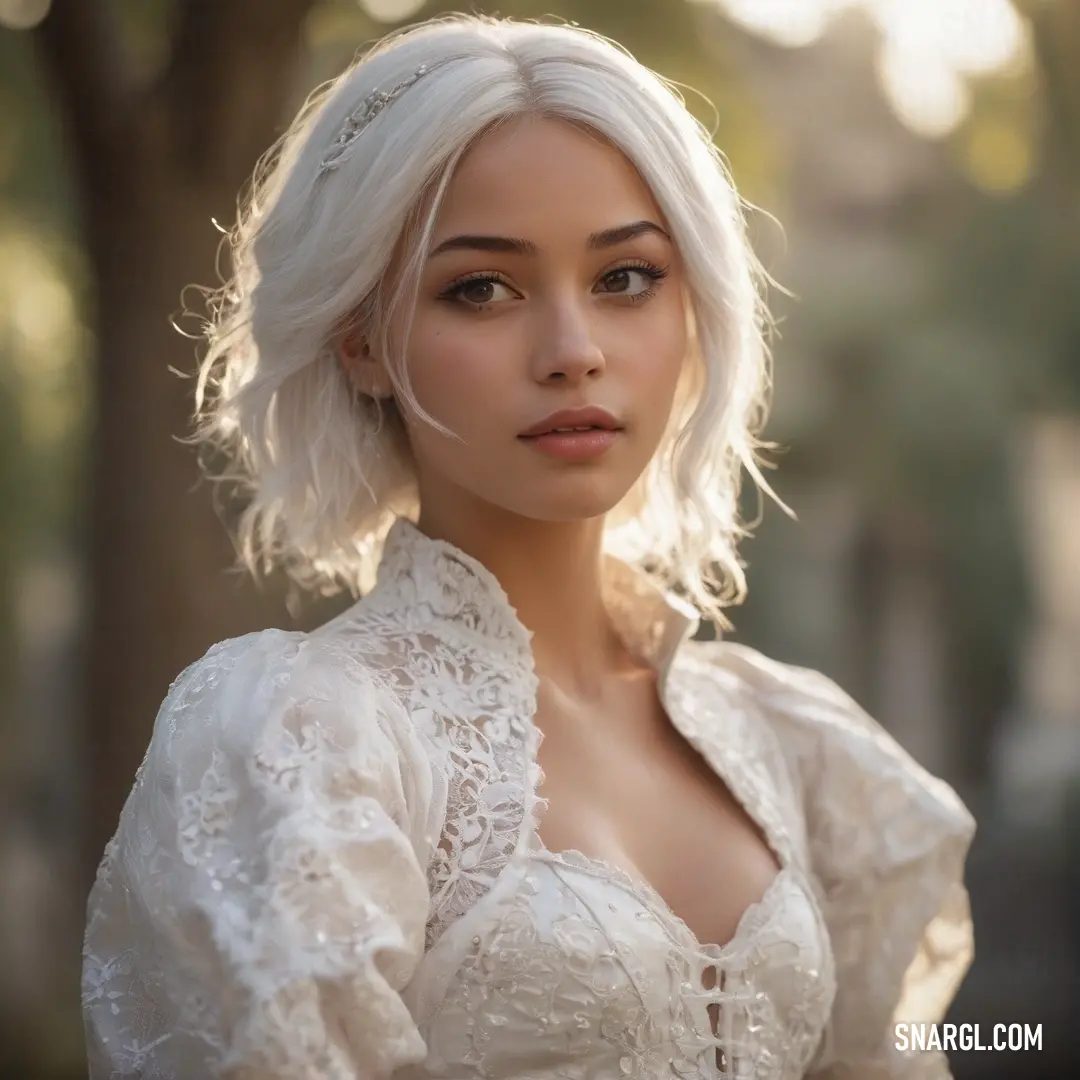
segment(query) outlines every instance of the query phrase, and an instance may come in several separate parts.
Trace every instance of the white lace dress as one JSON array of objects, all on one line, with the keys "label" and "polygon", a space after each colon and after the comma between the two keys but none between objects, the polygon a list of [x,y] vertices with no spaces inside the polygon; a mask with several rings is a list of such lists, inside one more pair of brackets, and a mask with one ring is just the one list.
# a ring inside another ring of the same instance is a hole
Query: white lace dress
[{"label": "white lace dress", "polygon": [[605,597],[629,647],[659,669],[662,700],[676,729],[699,751],[763,830],[783,868],[725,945],[700,942],[650,886],[581,853],[545,851],[535,828],[542,814],[531,639],[493,575],[476,560],[398,517],[387,536],[376,588],[315,634],[269,630],[220,643],[176,679],[158,715],[151,742],[89,899],[82,993],[92,1080],[370,1080],[384,1077],[525,1080],[648,1078],[948,1077],[943,1056],[894,1052],[892,1022],[940,1019],[972,959],[971,929],[961,873],[974,822],[950,788],[925,772],[833,682],[732,643],[692,641],[697,621],[685,605],[615,558],[606,559]]}]

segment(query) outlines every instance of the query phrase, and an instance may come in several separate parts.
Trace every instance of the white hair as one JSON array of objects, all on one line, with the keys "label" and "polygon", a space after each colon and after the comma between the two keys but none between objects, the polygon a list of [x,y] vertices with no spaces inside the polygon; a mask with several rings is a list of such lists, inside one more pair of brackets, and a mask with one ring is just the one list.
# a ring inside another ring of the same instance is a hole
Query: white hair
[{"label": "white hair", "polygon": [[[736,544],[747,532],[738,508],[743,467],[774,499],[757,460],[770,387],[770,359],[765,332],[772,324],[759,285],[767,278],[748,244],[742,202],[706,129],[688,112],[678,91],[609,39],[575,27],[454,14],[392,33],[337,78],[314,92],[285,133],[259,162],[230,240],[234,277],[210,296],[209,347],[199,366],[194,441],[224,452],[231,465],[214,478],[241,483],[248,498],[237,528],[239,561],[254,573],[278,563],[309,589],[363,593],[373,584],[382,540],[396,513],[415,514],[418,504],[415,468],[398,409],[356,392],[339,363],[335,345],[343,327],[359,324],[376,353],[386,359],[394,390],[423,419],[451,436],[415,400],[403,358],[407,341],[391,341],[391,321],[401,312],[407,327],[442,199],[462,154],[492,127],[521,116],[556,117],[597,132],[634,163],[666,218],[686,268],[690,351],[668,429],[647,470],[607,520],[604,549],[640,566],[665,586],[685,593],[703,615],[727,627],[722,608],[742,600],[747,586]],[[329,174],[319,168],[349,117],[374,89],[396,86],[425,64],[427,72],[378,114]],[[398,273],[387,273],[395,250],[405,257]]]}]

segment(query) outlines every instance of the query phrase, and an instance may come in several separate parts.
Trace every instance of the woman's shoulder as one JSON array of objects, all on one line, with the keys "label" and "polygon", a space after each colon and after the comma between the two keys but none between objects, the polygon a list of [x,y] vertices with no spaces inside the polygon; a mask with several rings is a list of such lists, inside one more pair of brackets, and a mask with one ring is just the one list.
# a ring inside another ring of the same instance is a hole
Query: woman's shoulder
[{"label": "woman's shoulder", "polygon": [[735,690],[752,695],[762,703],[788,709],[804,706],[809,701],[828,703],[840,712],[829,715],[833,721],[865,727],[877,727],[876,723],[869,718],[855,701],[836,681],[819,670],[774,658],[749,645],[721,638],[710,641],[691,641],[689,650],[696,664],[705,668],[725,685]]},{"label": "woman's shoulder", "polygon": [[[424,869],[432,855],[432,775],[421,741],[409,730],[401,704],[372,668],[338,641],[295,631],[266,630],[219,642],[180,674],[165,697],[145,759],[99,869],[88,903],[83,986],[87,1034],[102,1075],[150,1075],[120,1064],[159,1065],[153,1075],[205,1076],[195,1064],[215,1044],[260,1076],[330,1075],[385,1075],[377,1060],[400,1047],[416,1048],[408,1013],[397,996],[422,953],[429,900]],[[379,1018],[349,1061],[317,1051],[340,1044],[340,1004],[352,995],[355,1014]],[[143,1040],[151,1016],[164,1018]]]},{"label": "woman's shoulder", "polygon": [[736,707],[750,712],[771,731],[796,776],[808,807],[869,821],[905,817],[927,829],[956,837],[964,845],[974,833],[975,821],[953,788],[916,761],[888,730],[832,678],[815,669],[771,658],[753,647],[730,641],[693,642],[692,655],[717,682],[717,693]]},{"label": "woman's shoulder", "polygon": [[271,628],[251,632],[215,642],[203,654],[183,668],[170,685],[162,706],[163,711],[188,705],[192,698],[214,692],[232,677],[234,672],[243,671],[249,675],[259,668],[265,671],[275,668],[285,669],[309,635],[302,632]]},{"label": "woman's shoulder", "polygon": [[164,816],[180,823],[167,842],[185,851],[190,836],[202,836],[208,827],[231,833],[245,829],[246,815],[274,815],[297,822],[297,829],[313,828],[330,807],[349,804],[352,794],[364,790],[421,848],[434,780],[430,750],[399,697],[375,667],[350,650],[338,637],[269,628],[215,643],[175,679],[158,712],[148,746],[120,821],[119,836],[131,839]]},{"label": "woman's shoulder", "polygon": [[[928,1022],[941,1021],[972,960],[975,945],[963,868],[975,830],[975,820],[951,786],[925,769],[836,681],[816,670],[776,660],[744,644],[718,641],[694,643],[696,662],[715,678],[720,709],[733,708],[755,720],[787,761],[801,801],[807,856],[831,939],[837,987],[832,1016],[814,1069],[832,1075],[833,1067],[846,1075],[907,1076],[916,1064],[893,1051],[891,1018]],[[925,1075],[944,1078],[949,1074],[941,1060],[927,1058]]]},{"label": "woman's shoulder", "polygon": [[338,749],[363,741],[392,750],[407,736],[408,714],[400,699],[379,670],[337,636],[270,628],[218,641],[173,680],[156,717],[148,757],[167,765],[202,761],[213,754],[248,759],[273,747],[275,754],[309,745]]}]

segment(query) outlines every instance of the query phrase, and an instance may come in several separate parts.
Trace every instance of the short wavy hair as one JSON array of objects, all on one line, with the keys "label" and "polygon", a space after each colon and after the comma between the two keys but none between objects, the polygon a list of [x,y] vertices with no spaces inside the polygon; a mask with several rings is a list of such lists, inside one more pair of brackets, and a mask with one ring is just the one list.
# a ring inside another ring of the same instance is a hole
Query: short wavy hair
[{"label": "short wavy hair", "polygon": [[[391,341],[391,324],[400,313],[407,327],[443,196],[460,159],[481,135],[526,114],[558,118],[600,133],[636,166],[664,214],[686,267],[690,350],[668,428],[649,466],[608,518],[603,546],[689,598],[703,616],[727,627],[722,607],[742,601],[747,585],[736,545],[749,531],[738,513],[743,468],[775,499],[759,468],[771,379],[767,332],[772,326],[761,285],[768,279],[747,241],[744,207],[709,133],[688,111],[677,88],[600,34],[566,25],[457,14],[433,19],[390,34],[335,79],[314,91],[282,137],[260,158],[230,234],[233,278],[209,296],[208,347],[198,367],[194,441],[228,464],[211,479],[233,481],[243,488],[244,506],[237,527],[237,559],[254,574],[280,566],[309,590],[362,594],[373,584],[383,539],[396,514],[416,515],[418,500],[415,468],[396,400],[385,403],[357,392],[339,364],[336,344],[344,327],[358,326],[387,363],[396,399],[448,434],[415,400],[404,360],[408,340]],[[396,86],[424,64],[428,72],[371,121],[332,173],[319,168],[349,116],[376,87]]]}]

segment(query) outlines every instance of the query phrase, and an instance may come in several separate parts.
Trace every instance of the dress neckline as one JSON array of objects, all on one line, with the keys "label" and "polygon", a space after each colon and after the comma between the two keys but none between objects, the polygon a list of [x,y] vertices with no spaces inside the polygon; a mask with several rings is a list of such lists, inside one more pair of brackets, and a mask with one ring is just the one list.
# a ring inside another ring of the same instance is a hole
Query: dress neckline
[{"label": "dress neckline", "polygon": [[519,848],[530,856],[571,865],[611,881],[627,890],[646,908],[664,919],[692,944],[695,950],[712,958],[726,956],[757,931],[769,913],[776,894],[793,872],[794,864],[788,840],[761,814],[749,785],[744,786],[737,770],[725,770],[719,760],[704,749],[682,723],[681,713],[671,703],[665,691],[676,655],[674,651],[668,655],[659,671],[657,684],[661,705],[675,733],[703,757],[714,775],[755,826],[779,867],[760,898],[743,910],[733,936],[725,945],[703,942],[651,883],[599,857],[588,855],[574,848],[554,852],[543,842],[539,830],[549,802],[539,792],[545,777],[537,755],[545,734],[536,724],[538,680],[533,672],[534,687],[526,721],[527,768],[529,781],[526,787],[526,818],[528,825],[524,830]]},{"label": "dress neckline", "polygon": [[[409,517],[397,516],[383,541],[376,586],[370,597],[359,600],[355,608],[386,602],[395,607],[405,602],[436,622],[453,622],[456,636],[472,641],[517,673],[532,673],[532,631],[524,625],[496,575],[484,563],[447,540],[426,535]],[[601,561],[601,591],[613,624],[631,652],[658,669],[665,667],[684,642],[698,633],[702,617],[695,607],[641,568],[606,550]]]},{"label": "dress neckline", "polygon": [[630,651],[655,669],[661,705],[675,732],[697,752],[758,829],[779,867],[761,898],[744,909],[731,942],[725,946],[703,943],[652,885],[603,860],[570,849],[563,853],[551,852],[540,838],[539,828],[549,801],[538,794],[545,777],[537,756],[544,734],[537,724],[539,681],[532,646],[532,631],[525,626],[497,578],[483,563],[448,541],[427,536],[409,518],[399,517],[388,533],[378,577],[395,605],[407,601],[424,605],[436,622],[453,623],[455,635],[463,634],[486,647],[507,666],[515,711],[520,710],[517,726],[527,748],[524,819],[514,854],[526,859],[539,853],[555,860],[575,861],[627,888],[650,910],[663,917],[702,953],[721,956],[760,923],[793,863],[788,838],[759,810],[752,787],[738,769],[725,769],[721,753],[712,753],[666,692],[670,674],[687,640],[693,637],[701,621],[689,603],[656,585],[642,571],[609,554],[604,559],[604,594],[616,628]]},{"label": "dress neckline", "polygon": [[731,938],[724,945],[703,942],[682,917],[678,915],[658,890],[647,881],[602,858],[589,855],[575,848],[554,851],[547,847],[536,832],[531,855],[540,861],[568,867],[589,874],[603,882],[613,884],[629,894],[644,908],[676,931],[676,935],[691,945],[694,951],[715,960],[723,959],[740,950],[744,943],[754,938],[772,915],[778,896],[794,874],[792,863],[782,863],[759,899],[748,905],[741,914]]}]

